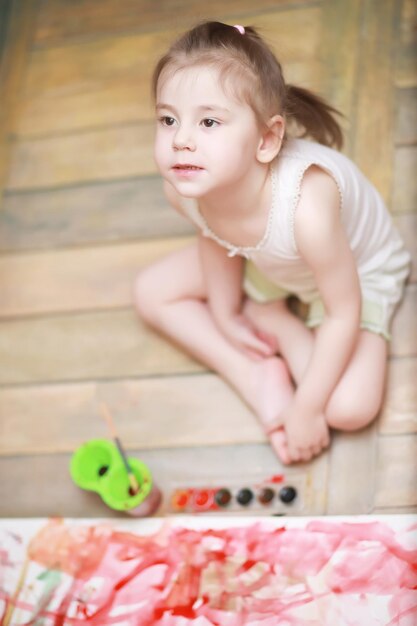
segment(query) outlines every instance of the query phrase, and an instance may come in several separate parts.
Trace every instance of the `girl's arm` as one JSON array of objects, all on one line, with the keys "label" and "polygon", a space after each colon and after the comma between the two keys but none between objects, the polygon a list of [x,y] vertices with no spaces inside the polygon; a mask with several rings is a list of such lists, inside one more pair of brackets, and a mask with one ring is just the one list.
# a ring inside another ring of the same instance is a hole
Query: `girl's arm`
[{"label": "girl's arm", "polygon": [[214,241],[200,234],[198,241],[203,275],[206,285],[208,304],[216,324],[223,334],[235,345],[251,357],[273,355],[277,347],[275,339],[257,330],[254,326],[241,312],[243,295],[242,290],[242,283],[244,262],[241,256],[228,257],[225,250]]},{"label": "girl's arm", "polygon": [[297,460],[327,440],[327,425],[324,420],[325,407],[348,363],[359,335],[361,300],[360,286],[355,262],[341,222],[340,197],[335,181],[326,173],[314,165],[305,174],[295,218],[295,238],[300,253],[312,271],[325,308],[325,318],[317,332],[311,357],[295,395],[294,400],[285,418],[291,460]]},{"label": "girl's arm", "polygon": [[[198,243],[204,280],[206,285],[208,304],[215,322],[222,333],[236,346],[251,357],[269,356],[276,351],[276,342],[274,338],[258,331],[248,319],[241,314],[242,304],[242,287],[243,259],[238,256],[232,258],[228,257],[225,250],[214,241],[199,234]],[[164,180],[164,192],[169,202],[181,215],[186,216],[181,205],[181,198],[170,183]]]}]

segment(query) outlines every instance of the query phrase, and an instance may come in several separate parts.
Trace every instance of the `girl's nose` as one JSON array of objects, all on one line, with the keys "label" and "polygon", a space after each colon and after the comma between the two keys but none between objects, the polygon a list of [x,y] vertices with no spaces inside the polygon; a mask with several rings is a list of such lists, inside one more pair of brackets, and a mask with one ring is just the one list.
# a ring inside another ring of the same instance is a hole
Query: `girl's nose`
[{"label": "girl's nose", "polygon": [[178,150],[182,150],[186,149],[191,151],[195,151],[195,141],[193,140],[191,131],[184,128],[179,128],[176,134],[174,135],[173,144],[174,149]]}]

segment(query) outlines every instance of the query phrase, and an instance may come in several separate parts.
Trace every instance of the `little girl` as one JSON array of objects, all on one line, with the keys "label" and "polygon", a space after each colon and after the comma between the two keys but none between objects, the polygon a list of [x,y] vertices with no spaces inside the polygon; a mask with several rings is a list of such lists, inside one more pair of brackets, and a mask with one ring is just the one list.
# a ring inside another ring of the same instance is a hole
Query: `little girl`
[{"label": "little girl", "polygon": [[[400,299],[409,269],[409,257],[378,192],[349,159],[330,146],[341,147],[343,137],[332,107],[308,90],[285,84],[280,64],[254,28],[208,21],[192,29],[177,40],[155,68],[153,84],[157,118],[155,158],[169,203],[199,228],[198,242],[161,260],[141,272],[135,286],[135,302],[141,318],[225,378],[255,412],[282,463],[309,460],[329,445],[329,427],[348,431],[362,428],[374,419],[380,408],[383,395],[390,321]],[[292,294],[309,306],[306,323],[292,313],[286,304]],[[314,141],[292,137],[285,128],[290,125]]]}]

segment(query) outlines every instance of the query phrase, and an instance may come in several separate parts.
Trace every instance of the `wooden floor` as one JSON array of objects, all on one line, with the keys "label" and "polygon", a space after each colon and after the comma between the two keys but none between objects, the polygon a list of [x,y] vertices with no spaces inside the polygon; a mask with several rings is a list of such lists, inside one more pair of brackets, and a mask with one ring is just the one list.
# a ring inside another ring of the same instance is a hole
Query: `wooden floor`
[{"label": "wooden floor", "polygon": [[[132,305],[132,282],[139,268],[165,253],[185,245],[194,236],[191,228],[166,206],[152,156],[153,125],[148,85],[153,65],[175,34],[203,18],[260,26],[283,61],[287,80],[318,90],[346,114],[346,153],[353,158],[382,192],[414,257],[413,273],[395,321],[385,404],[379,421],[365,431],[351,435],[335,435],[330,451],[311,463],[285,470],[288,480],[302,485],[302,514],[388,513],[417,511],[417,335],[416,314],[417,292],[417,148],[415,6],[414,0],[236,0],[224,1],[172,0],[151,3],[144,0],[85,0],[74,3],[64,0],[4,0],[0,8],[3,35],[0,83],[0,352],[0,516],[81,516],[112,515],[97,496],[78,490],[70,480],[68,465],[72,452],[85,440],[108,436],[97,410],[99,400],[108,402],[127,449],[148,463],[166,496],[173,487],[193,481],[247,481],[281,471],[251,413],[218,378],[147,329],[137,320]],[[160,512],[167,512],[167,496]]]}]

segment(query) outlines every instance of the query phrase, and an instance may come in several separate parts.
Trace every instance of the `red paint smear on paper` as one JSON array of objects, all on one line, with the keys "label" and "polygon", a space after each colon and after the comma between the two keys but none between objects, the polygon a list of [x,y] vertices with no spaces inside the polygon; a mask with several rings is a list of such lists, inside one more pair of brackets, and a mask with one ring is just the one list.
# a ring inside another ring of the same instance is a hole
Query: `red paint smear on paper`
[{"label": "red paint smear on paper", "polygon": [[31,559],[42,565],[47,569],[59,570],[77,578],[86,578],[97,568],[107,545],[111,538],[112,533],[111,529],[104,526],[93,527],[67,526],[61,518],[50,519],[45,527],[41,529],[31,541],[28,548],[28,554]]},{"label": "red paint smear on paper", "polygon": [[[389,623],[393,625],[413,626],[417,617],[417,550],[408,548],[388,526],[379,522],[359,523],[309,522],[305,528],[269,529],[258,523],[248,527],[198,530],[165,526],[158,532],[150,536],[114,531],[105,526],[72,526],[53,519],[29,544],[30,559],[47,568],[59,569],[72,577],[72,586],[60,602],[58,609],[37,611],[22,597],[17,599],[16,606],[33,614],[28,626],[43,616],[54,626],[104,626],[121,623],[133,626],[186,626],[242,626],[257,623],[267,626],[332,626],[337,623],[349,626],[365,623],[369,626],[386,626],[387,621],[380,621],[371,610],[373,597],[384,600]],[[312,611],[312,615],[320,615],[320,622],[299,612],[309,606],[314,609],[315,603],[320,603],[320,611]],[[2,591],[2,599],[11,599]]]}]

